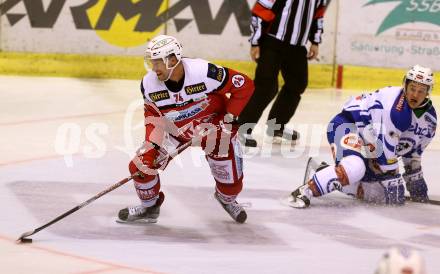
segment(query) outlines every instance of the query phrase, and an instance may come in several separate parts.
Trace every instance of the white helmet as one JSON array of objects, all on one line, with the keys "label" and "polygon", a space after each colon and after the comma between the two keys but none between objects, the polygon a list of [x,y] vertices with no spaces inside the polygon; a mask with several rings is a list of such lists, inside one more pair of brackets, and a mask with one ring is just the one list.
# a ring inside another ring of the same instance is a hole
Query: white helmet
[{"label": "white helmet", "polygon": [[172,69],[168,67],[168,61],[167,57],[174,54],[177,59],[179,64],[182,57],[182,46],[180,42],[174,37],[166,35],[160,35],[153,38],[148,44],[145,53],[144,60],[147,65],[148,60],[157,59],[162,59],[166,65],[168,69]]},{"label": "white helmet", "polygon": [[412,250],[408,252],[404,252],[395,247],[386,252],[380,261],[378,267],[375,272],[375,274],[400,274],[404,273],[421,274],[426,274],[425,269],[424,262],[420,255],[417,251]]},{"label": "white helmet", "polygon": [[404,86],[405,90],[409,80],[426,85],[427,87],[428,85],[428,94],[429,96],[433,88],[434,80],[433,73],[431,69],[430,68],[426,68],[419,65],[415,65],[407,72],[404,78]]}]

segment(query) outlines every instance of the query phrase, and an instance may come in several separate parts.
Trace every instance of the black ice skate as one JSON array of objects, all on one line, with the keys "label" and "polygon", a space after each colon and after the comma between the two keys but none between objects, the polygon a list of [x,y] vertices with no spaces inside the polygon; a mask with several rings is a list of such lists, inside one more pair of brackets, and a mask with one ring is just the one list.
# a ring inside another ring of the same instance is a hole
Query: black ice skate
[{"label": "black ice skate", "polygon": [[255,138],[250,134],[243,134],[240,139],[240,140],[244,146],[249,147],[257,147],[257,142]]},{"label": "black ice skate", "polygon": [[300,133],[295,130],[288,130],[282,129],[273,131],[273,136],[272,136],[272,132],[268,129],[266,133],[270,136],[270,137],[274,137],[269,139],[272,143],[276,144],[280,144],[284,142],[292,142],[295,144],[297,140],[298,140],[300,136],[299,134]]},{"label": "black ice skate", "polygon": [[297,208],[305,208],[310,206],[310,200],[313,195],[313,194],[311,190],[308,185],[309,184],[305,184],[294,190],[288,198],[287,204],[292,207]]},{"label": "black ice skate", "polygon": [[230,203],[226,203],[220,198],[218,193],[217,192],[213,194],[216,199],[222,206],[225,210],[236,222],[240,223],[244,223],[247,219],[247,215],[243,207],[234,200],[234,201]]},{"label": "black ice skate", "polygon": [[145,207],[141,205],[128,207],[120,210],[116,222],[121,223],[156,223],[160,213],[160,207],[164,200],[164,196],[163,192],[159,192],[159,197],[154,206],[149,207]]}]

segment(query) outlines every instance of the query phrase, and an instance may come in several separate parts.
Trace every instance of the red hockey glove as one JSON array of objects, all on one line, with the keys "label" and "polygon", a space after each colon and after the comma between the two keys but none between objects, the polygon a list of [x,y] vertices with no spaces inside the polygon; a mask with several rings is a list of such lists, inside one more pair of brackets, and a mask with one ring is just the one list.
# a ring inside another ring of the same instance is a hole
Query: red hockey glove
[{"label": "red hockey glove", "polygon": [[149,145],[146,145],[146,151],[142,152],[137,155],[130,161],[129,166],[129,171],[132,176],[137,174],[135,180],[139,182],[148,182],[152,180],[155,176],[157,174],[157,170],[158,166],[156,165],[155,161],[159,154],[159,152],[150,142]]}]

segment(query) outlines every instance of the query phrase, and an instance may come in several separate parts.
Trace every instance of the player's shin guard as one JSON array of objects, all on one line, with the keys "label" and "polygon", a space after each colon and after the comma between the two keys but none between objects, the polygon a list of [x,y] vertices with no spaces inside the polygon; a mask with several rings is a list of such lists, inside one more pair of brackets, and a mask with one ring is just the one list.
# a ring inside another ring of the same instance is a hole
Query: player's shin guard
[{"label": "player's shin guard", "polygon": [[289,206],[296,208],[307,208],[310,204],[311,197],[316,197],[324,195],[336,189],[340,189],[341,186],[338,180],[336,171],[334,166],[323,165],[307,183],[301,186],[292,192],[288,200]]},{"label": "player's shin guard", "polygon": [[313,196],[321,196],[331,192],[335,190],[342,191],[342,187],[346,186],[350,183],[354,183],[360,181],[364,175],[366,170],[365,165],[362,159],[357,156],[351,155],[343,158],[337,166],[327,166],[317,171],[309,183],[310,187],[313,192]]},{"label": "player's shin guard", "polygon": [[156,204],[156,201],[159,197],[160,184],[160,180],[158,175],[154,176],[150,176],[153,178],[150,181],[141,183],[135,180],[134,184],[136,191],[137,194],[141,202],[142,206],[147,207],[148,207],[152,206]]},{"label": "player's shin guard", "polygon": [[347,185],[351,182],[357,182],[364,176],[365,170],[365,166],[362,159],[356,156],[347,156],[341,160],[340,164],[335,167],[323,164],[318,168],[314,176],[306,184],[301,186],[292,192],[290,197],[288,199],[288,205],[295,208],[304,208],[309,206],[311,197],[316,197],[321,196],[336,190],[341,191],[343,186]]},{"label": "player's shin guard", "polygon": [[342,187],[340,182],[338,178],[337,171],[338,167],[328,166],[315,173],[312,179],[308,183],[315,197],[324,195],[335,190],[340,190]]},{"label": "player's shin guard", "polygon": [[216,187],[216,191],[214,196],[224,209],[236,222],[240,223],[244,223],[247,218],[247,214],[243,207],[238,202],[237,204],[236,198],[242,188],[242,177],[239,181],[233,184],[225,184],[217,182]]}]

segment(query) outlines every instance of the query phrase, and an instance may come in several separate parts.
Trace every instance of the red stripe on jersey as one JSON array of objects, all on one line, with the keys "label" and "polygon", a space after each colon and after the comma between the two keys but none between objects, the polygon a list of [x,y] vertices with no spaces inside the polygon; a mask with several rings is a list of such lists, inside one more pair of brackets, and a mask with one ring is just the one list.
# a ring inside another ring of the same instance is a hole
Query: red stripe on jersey
[{"label": "red stripe on jersey", "polygon": [[273,11],[267,8],[266,8],[257,2],[254,6],[252,10],[252,13],[259,17],[263,20],[267,22],[268,22],[272,21],[275,17],[275,15]]},{"label": "red stripe on jersey", "polygon": [[323,18],[326,10],[326,7],[322,7],[318,8],[315,14],[314,19],[316,19]]}]

